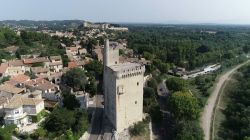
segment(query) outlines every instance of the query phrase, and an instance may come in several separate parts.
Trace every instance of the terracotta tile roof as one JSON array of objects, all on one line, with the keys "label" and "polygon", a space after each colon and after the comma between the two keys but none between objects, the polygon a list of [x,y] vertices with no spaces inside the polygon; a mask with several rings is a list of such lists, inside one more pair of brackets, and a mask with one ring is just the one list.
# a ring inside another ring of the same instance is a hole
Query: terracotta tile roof
[{"label": "terracotta tile roof", "polygon": [[41,84],[37,84],[39,85],[35,87],[38,89],[43,90],[55,89],[57,86],[55,84],[49,83],[45,83]]},{"label": "terracotta tile roof", "polygon": [[23,105],[37,105],[42,102],[43,102],[43,99],[31,98],[21,98],[22,100]]},{"label": "terracotta tile roof", "polygon": [[24,89],[26,88],[19,88],[10,84],[3,84],[1,85],[0,86],[0,91],[8,92],[9,93],[18,94],[26,90]]},{"label": "terracotta tile roof", "polygon": [[49,59],[46,57],[38,57],[36,58],[31,58],[25,59],[23,60],[24,64],[29,64],[38,63],[45,62],[49,62]]},{"label": "terracotta tile roof", "polygon": [[74,61],[70,62],[68,62],[68,68],[73,68],[77,67],[77,63]]},{"label": "terracotta tile roof", "polygon": [[54,73],[49,76],[49,79],[57,78],[62,76],[64,74],[61,72],[57,72],[59,73]]},{"label": "terracotta tile roof", "polygon": [[65,49],[72,51],[78,51],[78,48],[76,47],[68,47]]},{"label": "terracotta tile roof", "polygon": [[24,83],[26,86],[36,86],[36,85],[41,83],[50,82],[42,78],[35,78],[37,79],[33,79],[28,81]]},{"label": "terracotta tile roof", "polygon": [[16,66],[14,67],[20,66],[24,66],[24,64],[22,60],[12,60],[8,62],[8,65],[11,66]]},{"label": "terracotta tile roof", "polygon": [[10,80],[3,83],[11,85],[14,86],[15,86],[20,83],[15,81],[10,81]]},{"label": "terracotta tile roof", "polygon": [[8,103],[8,98],[6,97],[0,97],[0,106],[6,103]]},{"label": "terracotta tile roof", "polygon": [[79,53],[82,54],[87,54],[87,50],[85,48],[81,48],[80,50],[79,48]]},{"label": "terracotta tile roof", "polygon": [[7,68],[8,68],[8,64],[6,63],[2,63],[0,66],[0,72],[1,74],[6,72]]},{"label": "terracotta tile roof", "polygon": [[36,75],[37,78],[41,78],[46,79],[50,76],[46,74],[40,74]]},{"label": "terracotta tile roof", "polygon": [[46,100],[44,102],[45,107],[50,108],[54,108],[58,103],[59,102]]},{"label": "terracotta tile roof", "polygon": [[53,84],[46,80],[41,78],[38,78],[25,82],[25,85],[31,87],[35,87],[37,89],[44,90],[53,89],[57,87],[57,85]]},{"label": "terracotta tile roof", "polygon": [[27,98],[19,96],[14,96],[10,101],[5,107],[6,108],[11,108],[9,109],[16,108],[23,106],[27,106],[29,105],[31,106],[35,106],[44,101],[43,99],[29,98]]},{"label": "terracotta tile roof", "polygon": [[13,81],[19,83],[23,83],[31,79],[30,78],[30,77],[26,75],[22,74],[18,74],[20,75],[12,76],[10,79],[10,81]]},{"label": "terracotta tile roof", "polygon": [[13,97],[10,101],[4,108],[10,108],[8,109],[18,108],[22,106],[22,101],[20,96],[16,97]]}]

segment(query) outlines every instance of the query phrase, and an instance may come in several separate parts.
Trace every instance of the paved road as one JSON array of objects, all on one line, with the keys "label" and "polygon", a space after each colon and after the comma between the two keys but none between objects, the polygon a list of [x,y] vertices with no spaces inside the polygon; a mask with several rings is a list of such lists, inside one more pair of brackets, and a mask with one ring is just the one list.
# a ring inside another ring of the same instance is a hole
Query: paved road
[{"label": "paved road", "polygon": [[94,116],[92,123],[92,129],[89,131],[91,131],[90,133],[89,140],[96,140],[100,139],[102,131],[102,122],[104,109],[102,104],[103,98],[103,96],[101,95],[96,95],[95,99],[96,105],[95,112],[93,118]]},{"label": "paved road", "polygon": [[204,136],[204,140],[208,140],[212,139],[210,137],[211,134],[210,133],[212,119],[214,111],[215,105],[216,107],[217,102],[216,102],[219,96],[219,94],[223,86],[227,79],[229,79],[232,74],[239,68],[249,62],[250,62],[250,60],[248,60],[248,61],[238,65],[221,76],[215,86],[215,87],[210,96],[205,107],[204,106],[204,111],[203,111],[200,119],[201,123],[201,126],[203,130],[205,135]]}]

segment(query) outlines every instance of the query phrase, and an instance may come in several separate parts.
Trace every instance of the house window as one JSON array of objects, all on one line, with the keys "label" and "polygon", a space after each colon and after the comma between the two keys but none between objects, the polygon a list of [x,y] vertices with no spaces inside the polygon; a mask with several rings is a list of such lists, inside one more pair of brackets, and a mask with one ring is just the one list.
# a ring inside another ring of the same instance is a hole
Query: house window
[{"label": "house window", "polygon": [[122,85],[120,86],[117,87],[118,93],[118,95],[121,95],[125,93],[124,88]]},{"label": "house window", "polygon": [[17,110],[16,109],[15,114],[19,114],[19,110]]}]

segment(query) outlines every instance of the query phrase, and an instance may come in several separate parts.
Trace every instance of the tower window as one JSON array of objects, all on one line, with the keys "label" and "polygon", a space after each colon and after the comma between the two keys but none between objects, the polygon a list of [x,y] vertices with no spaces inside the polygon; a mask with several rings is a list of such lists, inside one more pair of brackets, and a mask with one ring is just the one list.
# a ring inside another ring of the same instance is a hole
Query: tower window
[{"label": "tower window", "polygon": [[137,101],[135,101],[135,104],[137,104]]},{"label": "tower window", "polygon": [[137,86],[139,86],[139,82],[137,82]]}]

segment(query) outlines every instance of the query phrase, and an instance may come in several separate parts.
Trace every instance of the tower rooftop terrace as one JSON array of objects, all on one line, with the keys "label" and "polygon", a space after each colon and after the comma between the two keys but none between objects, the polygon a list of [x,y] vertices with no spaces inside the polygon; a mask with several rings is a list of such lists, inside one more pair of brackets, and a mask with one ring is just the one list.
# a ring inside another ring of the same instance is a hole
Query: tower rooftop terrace
[{"label": "tower rooftop terrace", "polygon": [[139,70],[143,68],[144,69],[143,65],[142,65],[138,63],[125,62],[127,63],[122,63],[110,66],[108,67],[111,69],[116,72],[127,72],[135,70]]}]

